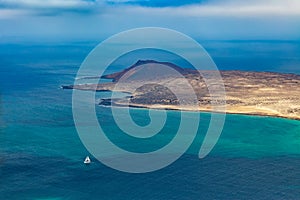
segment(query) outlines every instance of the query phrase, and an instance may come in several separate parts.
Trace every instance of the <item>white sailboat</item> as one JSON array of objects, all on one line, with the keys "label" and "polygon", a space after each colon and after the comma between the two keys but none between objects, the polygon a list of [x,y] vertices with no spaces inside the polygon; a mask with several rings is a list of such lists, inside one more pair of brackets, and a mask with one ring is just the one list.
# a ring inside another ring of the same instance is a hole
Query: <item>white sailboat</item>
[{"label": "white sailboat", "polygon": [[84,164],[90,164],[91,162],[90,158],[88,157],[90,156],[87,156],[84,161]]}]

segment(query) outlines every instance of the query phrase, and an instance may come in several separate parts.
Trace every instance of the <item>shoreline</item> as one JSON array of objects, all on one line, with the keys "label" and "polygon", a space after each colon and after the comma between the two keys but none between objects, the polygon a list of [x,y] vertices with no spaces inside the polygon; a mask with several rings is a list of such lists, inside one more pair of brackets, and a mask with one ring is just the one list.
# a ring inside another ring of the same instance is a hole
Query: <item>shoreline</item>
[{"label": "shoreline", "polygon": [[[260,113],[258,112],[254,113],[238,112],[230,111],[226,110],[225,112],[212,110],[210,109],[182,109],[178,107],[174,106],[164,105],[151,105],[133,104],[125,105],[117,103],[113,103],[113,105],[107,105],[99,103],[98,105],[106,107],[110,107],[114,106],[122,108],[128,107],[132,108],[143,109],[164,110],[174,111],[193,112],[197,112],[202,113],[200,112],[211,113],[216,113],[225,114],[239,115],[252,116],[269,117],[285,119],[300,121],[300,117],[294,117],[281,115],[277,115],[270,113]],[[107,104],[107,100],[105,100],[106,102]]]},{"label": "shoreline", "polygon": [[[121,92],[131,94],[127,97],[115,99],[107,98],[102,100],[99,104],[103,103],[105,105],[127,106],[141,108],[156,109],[179,110],[199,112],[199,111],[249,115],[258,116],[266,116],[284,118],[295,120],[300,120],[300,75],[285,73],[240,71],[236,70],[230,71],[219,71],[221,77],[221,81],[217,76],[215,71],[199,71],[180,67],[171,63],[149,60],[141,61],[141,60],[122,71],[102,76],[101,78],[113,80],[108,83],[90,83],[62,86],[63,89],[70,89],[99,92],[107,91],[116,92]],[[187,97],[192,93],[182,86],[188,82],[197,98],[197,104],[194,103],[192,99],[187,99],[184,106],[179,106],[179,100],[169,88],[171,88],[178,94]],[[220,90],[222,95],[220,101],[224,101],[224,105],[213,107],[212,102],[217,96],[211,95],[209,91],[209,86],[216,91]],[[163,65],[179,72],[183,77],[177,77],[169,74],[162,74],[160,70]],[[147,73],[152,73],[156,75],[148,79]],[[117,85],[120,79],[122,84]],[[225,91],[224,95],[221,91]]]}]

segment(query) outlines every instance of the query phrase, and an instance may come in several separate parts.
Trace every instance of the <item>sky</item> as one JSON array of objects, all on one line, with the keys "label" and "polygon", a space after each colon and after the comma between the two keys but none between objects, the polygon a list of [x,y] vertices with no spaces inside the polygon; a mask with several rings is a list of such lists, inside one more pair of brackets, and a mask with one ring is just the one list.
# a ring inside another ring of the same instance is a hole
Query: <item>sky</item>
[{"label": "sky", "polygon": [[300,40],[300,0],[251,0],[247,1],[243,0],[0,0],[0,43],[19,42],[86,41],[101,40],[119,32],[134,28],[147,27],[159,27],[170,28],[179,31],[199,40]]}]

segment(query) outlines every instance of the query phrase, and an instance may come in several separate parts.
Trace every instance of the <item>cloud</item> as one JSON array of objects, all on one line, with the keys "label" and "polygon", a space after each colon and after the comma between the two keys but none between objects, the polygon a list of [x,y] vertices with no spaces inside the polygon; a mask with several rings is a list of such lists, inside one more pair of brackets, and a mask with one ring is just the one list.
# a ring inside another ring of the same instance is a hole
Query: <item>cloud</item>
[{"label": "cloud", "polygon": [[100,1],[84,0],[0,0],[0,18],[6,18],[23,15],[57,15],[62,14],[66,12],[87,13],[92,12],[96,10],[95,8],[99,8],[100,5],[102,5]]},{"label": "cloud", "polygon": [[3,7],[25,8],[54,8],[61,9],[59,8],[66,9],[71,8],[86,7],[91,5],[95,3],[91,1],[75,0],[29,0],[0,0],[0,5]]},{"label": "cloud", "polygon": [[105,9],[110,13],[116,12],[130,13],[147,14],[165,16],[190,16],[194,17],[209,16],[236,16],[240,17],[271,16],[300,16],[300,0],[254,0],[250,1],[238,0],[182,0],[178,1],[162,0],[0,0],[0,18],[7,18],[10,16],[18,16],[23,14],[42,15],[56,15],[63,14],[67,12],[72,12],[80,14],[92,13],[96,14]]},{"label": "cloud", "polygon": [[187,16],[249,16],[254,15],[265,16],[272,15],[281,16],[300,15],[300,0],[253,0],[249,1],[241,0],[106,0],[107,3],[111,5],[127,6],[127,8],[131,8],[131,13],[132,11],[143,12],[150,12],[154,14],[182,15]]},{"label": "cloud", "polygon": [[283,1],[279,0],[270,0],[250,1],[232,0],[230,1],[214,1],[209,3],[201,4],[197,4],[174,7],[150,7],[152,8],[142,6],[136,7],[131,7],[131,12],[148,13],[163,15],[193,16],[195,17],[208,16],[231,16],[250,17],[273,16],[300,16],[300,0],[287,0]]},{"label": "cloud", "polygon": [[17,17],[24,16],[30,14],[25,10],[21,10],[11,9],[3,8],[1,9],[0,10],[0,19],[8,19],[13,17]]},{"label": "cloud", "polygon": [[[179,5],[173,1],[168,1],[170,5],[163,6],[150,6],[146,5],[146,1],[134,0],[0,0],[0,40],[5,41],[11,38],[30,38],[34,40],[45,37],[57,39],[60,38],[68,39],[73,38],[104,38],[116,33],[133,28],[149,26],[156,26],[174,29],[190,35],[194,37],[198,37],[212,39],[239,39],[244,38],[249,39],[300,39],[300,1],[296,0],[253,0],[249,1],[239,0],[202,0],[201,3],[193,3],[194,0],[182,0],[189,4]],[[154,5],[155,0],[148,0]]]},{"label": "cloud", "polygon": [[204,0],[109,0],[105,1],[109,4],[116,5],[116,4],[129,5],[137,5],[145,7],[176,7],[185,5],[198,4],[199,4],[206,1]]}]

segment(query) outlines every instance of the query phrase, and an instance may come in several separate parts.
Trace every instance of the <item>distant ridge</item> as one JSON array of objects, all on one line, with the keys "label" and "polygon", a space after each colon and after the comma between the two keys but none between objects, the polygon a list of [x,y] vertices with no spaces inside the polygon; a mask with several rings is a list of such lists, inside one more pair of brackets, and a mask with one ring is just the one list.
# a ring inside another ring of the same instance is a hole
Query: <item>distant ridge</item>
[{"label": "distant ridge", "polygon": [[[124,69],[123,71],[110,74],[106,75],[104,75],[100,78],[111,79],[114,81],[112,82],[117,82],[124,74],[131,70],[133,70],[139,66],[147,64],[161,64],[172,68],[179,72],[179,73],[184,74],[190,73],[194,71],[195,73],[196,71],[192,69],[189,69],[183,68],[172,63],[168,62],[163,62],[152,60],[138,60],[137,62],[128,68]],[[155,67],[155,65],[152,66]]]}]

